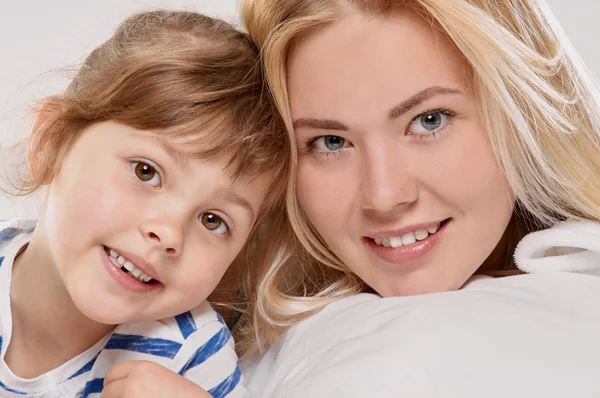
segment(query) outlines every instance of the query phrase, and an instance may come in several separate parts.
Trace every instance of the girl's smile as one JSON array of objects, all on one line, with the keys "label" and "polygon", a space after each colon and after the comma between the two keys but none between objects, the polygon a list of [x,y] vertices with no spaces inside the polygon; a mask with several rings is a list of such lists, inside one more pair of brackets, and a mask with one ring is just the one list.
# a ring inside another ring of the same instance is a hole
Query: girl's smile
[{"label": "girl's smile", "polygon": [[205,159],[194,158],[186,153],[179,144],[174,144],[166,138],[109,121],[95,124],[83,131],[65,158],[47,193],[46,205],[28,251],[35,250],[42,251],[42,256],[50,259],[56,286],[62,286],[64,298],[71,300],[85,316],[97,322],[112,325],[128,322],[161,319],[184,312],[204,301],[213,290],[246,241],[261,206],[269,179],[268,174],[249,181],[243,178],[233,179],[224,169],[226,155]]}]

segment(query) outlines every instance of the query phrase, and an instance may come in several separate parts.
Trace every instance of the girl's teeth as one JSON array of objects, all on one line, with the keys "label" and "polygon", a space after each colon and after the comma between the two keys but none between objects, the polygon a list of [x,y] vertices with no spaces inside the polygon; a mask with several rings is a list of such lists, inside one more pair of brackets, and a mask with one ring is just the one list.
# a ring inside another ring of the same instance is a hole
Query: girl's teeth
[{"label": "girl's teeth", "polygon": [[134,268],[133,264],[129,261],[124,261],[126,262],[122,263],[123,267],[127,270],[131,272],[133,272],[135,268]]},{"label": "girl's teeth", "polygon": [[394,248],[411,245],[417,242],[425,239],[431,234],[436,233],[440,226],[435,226],[426,229],[422,229],[407,233],[400,237],[393,237],[375,238],[374,240],[377,245],[386,247],[387,248],[391,247]]},{"label": "girl's teeth", "polygon": [[127,260],[122,256],[121,256],[114,250],[110,249],[108,253],[109,254],[109,258],[114,265],[118,268],[123,268],[128,271],[131,276],[143,282],[151,282],[152,278],[144,273],[139,269],[135,267],[133,263]]},{"label": "girl's teeth", "polygon": [[433,234],[438,231],[438,226],[433,226],[435,227],[431,227],[426,230],[431,234]]},{"label": "girl's teeth", "polygon": [[117,261],[113,256],[109,256],[109,258],[113,263],[116,267],[120,268],[120,266]]}]

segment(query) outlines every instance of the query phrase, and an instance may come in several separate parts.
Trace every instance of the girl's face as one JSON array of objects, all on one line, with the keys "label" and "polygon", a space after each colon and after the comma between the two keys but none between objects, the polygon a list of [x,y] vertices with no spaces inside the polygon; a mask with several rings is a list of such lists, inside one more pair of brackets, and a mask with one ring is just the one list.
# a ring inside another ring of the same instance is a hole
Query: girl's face
[{"label": "girl's face", "polygon": [[471,86],[470,69],[441,30],[422,20],[417,14],[404,13],[383,17],[352,15],[308,34],[295,46],[288,65],[288,86],[299,156],[297,196],[304,212],[331,250],[355,273],[382,296],[398,296],[459,289],[491,253],[500,240],[512,214],[514,199],[509,186],[494,157]]},{"label": "girl's face", "polygon": [[223,167],[226,158],[209,159],[194,159],[159,135],[141,131],[113,122],[103,122],[90,127],[82,133],[66,157],[59,172],[50,185],[44,212],[38,228],[44,240],[45,255],[57,269],[56,275],[79,310],[90,319],[107,324],[161,319],[182,313],[200,304],[213,290],[246,241],[262,204],[269,178],[262,176],[250,182],[240,179],[233,181]]}]

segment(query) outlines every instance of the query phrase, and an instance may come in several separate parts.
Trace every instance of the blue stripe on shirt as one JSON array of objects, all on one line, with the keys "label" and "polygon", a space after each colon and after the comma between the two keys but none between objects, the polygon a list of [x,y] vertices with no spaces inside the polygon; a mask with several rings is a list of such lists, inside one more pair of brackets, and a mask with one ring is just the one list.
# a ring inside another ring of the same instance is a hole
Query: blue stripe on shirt
[{"label": "blue stripe on shirt", "polygon": [[87,382],[84,388],[83,395],[82,393],[82,398],[86,398],[91,394],[98,393],[102,392],[104,385],[104,378],[97,378]]},{"label": "blue stripe on shirt", "polygon": [[79,370],[76,372],[71,376],[67,379],[69,380],[78,376],[91,370],[94,364],[97,359],[99,354],[98,354],[93,358]]},{"label": "blue stripe on shirt", "polygon": [[[2,336],[0,336],[0,351],[1,353],[2,345]],[[2,257],[4,256],[0,257],[0,268],[3,262],[4,258],[5,257]]]},{"label": "blue stripe on shirt", "polygon": [[227,396],[239,383],[241,376],[241,372],[237,365],[235,371],[227,378],[215,387],[207,392],[215,398],[222,398]]},{"label": "blue stripe on shirt", "polygon": [[0,388],[4,389],[6,391],[17,394],[21,395],[25,395],[29,393],[19,391],[17,390],[12,389],[4,384],[0,381]]},{"label": "blue stripe on shirt", "polygon": [[9,241],[11,240],[18,235],[27,232],[27,230],[10,227],[1,230],[0,233],[0,241]]},{"label": "blue stripe on shirt", "polygon": [[203,345],[197,349],[194,355],[191,359],[179,372],[179,374],[183,374],[187,370],[199,365],[206,361],[209,358],[214,355],[225,346],[231,337],[229,330],[225,326]]},{"label": "blue stripe on shirt", "polygon": [[219,322],[226,326],[226,322],[225,321],[219,313],[215,311],[215,313]]},{"label": "blue stripe on shirt", "polygon": [[175,318],[182,334],[186,340],[193,332],[197,330],[197,327],[193,316],[190,311],[181,314],[176,316]]},{"label": "blue stripe on shirt", "polygon": [[137,335],[133,335],[113,334],[104,349],[126,350],[173,359],[180,349],[182,345],[175,341],[158,338],[153,338]]}]

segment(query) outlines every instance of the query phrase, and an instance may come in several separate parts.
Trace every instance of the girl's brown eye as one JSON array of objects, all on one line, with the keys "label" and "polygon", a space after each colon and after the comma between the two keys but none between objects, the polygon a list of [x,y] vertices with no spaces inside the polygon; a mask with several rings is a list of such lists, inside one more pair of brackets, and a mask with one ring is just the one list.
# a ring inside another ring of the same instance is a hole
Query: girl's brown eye
[{"label": "girl's brown eye", "polygon": [[212,233],[218,235],[223,235],[228,232],[228,228],[226,224],[222,218],[214,213],[207,212],[202,214],[200,218],[202,225]]},{"label": "girl's brown eye", "polygon": [[161,182],[160,176],[156,169],[152,166],[150,164],[139,161],[132,162],[133,170],[137,178],[143,182],[149,185],[154,186],[160,186]]},{"label": "girl's brown eye", "polygon": [[147,181],[151,180],[154,176],[156,172],[154,168],[152,166],[142,163],[138,163],[136,167],[135,166],[135,171],[138,178],[143,181]]}]

